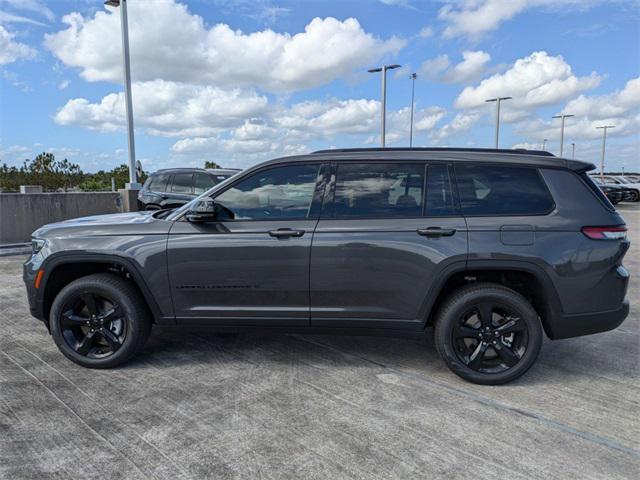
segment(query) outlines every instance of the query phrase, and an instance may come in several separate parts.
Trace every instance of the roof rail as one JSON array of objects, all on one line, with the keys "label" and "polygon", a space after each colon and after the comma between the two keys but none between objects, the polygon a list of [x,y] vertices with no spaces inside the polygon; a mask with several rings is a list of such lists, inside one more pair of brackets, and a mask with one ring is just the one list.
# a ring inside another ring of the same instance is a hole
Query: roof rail
[{"label": "roof rail", "polygon": [[421,147],[417,148],[401,147],[375,147],[371,148],[356,148],[328,149],[315,151],[311,154],[334,153],[347,153],[393,151],[420,152],[445,152],[449,151],[454,152],[481,153],[493,153],[516,154],[526,155],[549,156],[555,156],[548,151],[538,150],[516,149],[502,149],[480,148],[466,148],[444,147]]}]

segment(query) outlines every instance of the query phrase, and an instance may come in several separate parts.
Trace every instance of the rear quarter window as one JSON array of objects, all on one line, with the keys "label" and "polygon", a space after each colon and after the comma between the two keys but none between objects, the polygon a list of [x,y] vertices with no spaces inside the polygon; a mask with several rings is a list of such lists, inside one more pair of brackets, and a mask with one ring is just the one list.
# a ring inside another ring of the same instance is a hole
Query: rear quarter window
[{"label": "rear quarter window", "polygon": [[554,201],[537,169],[533,167],[482,165],[455,165],[455,171],[462,214],[472,216],[517,215],[543,215],[549,213],[554,207]]}]

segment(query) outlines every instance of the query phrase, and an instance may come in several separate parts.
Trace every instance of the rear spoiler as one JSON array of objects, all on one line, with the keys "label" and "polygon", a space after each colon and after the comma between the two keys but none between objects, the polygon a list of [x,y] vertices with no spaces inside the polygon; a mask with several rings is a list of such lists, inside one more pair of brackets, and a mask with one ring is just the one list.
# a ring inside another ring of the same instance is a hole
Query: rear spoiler
[{"label": "rear spoiler", "polygon": [[578,173],[585,173],[596,169],[595,165],[591,163],[575,160],[571,160],[567,159],[566,162],[567,168],[568,168]]}]

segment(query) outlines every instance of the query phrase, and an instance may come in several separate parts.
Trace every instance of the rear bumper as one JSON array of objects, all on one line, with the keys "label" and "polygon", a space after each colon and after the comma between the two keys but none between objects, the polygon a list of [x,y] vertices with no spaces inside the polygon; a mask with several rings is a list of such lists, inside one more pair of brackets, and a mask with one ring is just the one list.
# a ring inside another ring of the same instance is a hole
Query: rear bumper
[{"label": "rear bumper", "polygon": [[629,311],[629,300],[625,299],[618,309],[598,312],[568,315],[563,315],[560,320],[548,326],[547,335],[554,340],[581,336],[604,332],[612,330],[621,325],[628,315]]}]

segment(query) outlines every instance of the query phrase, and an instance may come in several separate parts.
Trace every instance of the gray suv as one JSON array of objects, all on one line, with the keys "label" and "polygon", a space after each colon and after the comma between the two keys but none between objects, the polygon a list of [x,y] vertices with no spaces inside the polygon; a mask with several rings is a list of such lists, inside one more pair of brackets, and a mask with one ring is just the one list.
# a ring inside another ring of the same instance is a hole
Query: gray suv
[{"label": "gray suv", "polygon": [[253,167],[219,184],[179,209],[95,216],[47,225],[33,233],[33,254],[23,267],[31,312],[46,324],[61,352],[77,364],[95,368],[113,367],[132,357],[144,345],[152,325],[204,325],[223,330],[276,328],[308,333],[421,334],[433,325],[436,348],[453,373],[478,384],[501,384],[517,378],[532,367],[544,338],[559,339],[608,331],[620,325],[630,310],[625,298],[629,276],[621,261],[629,247],[624,220],[586,174],[594,165],[533,151],[462,149],[387,149],[332,150],[273,160]]}]

